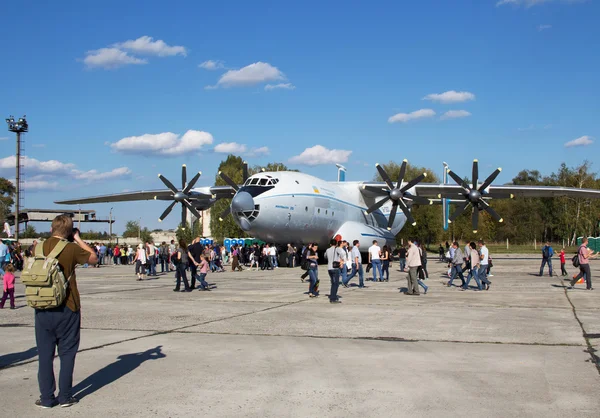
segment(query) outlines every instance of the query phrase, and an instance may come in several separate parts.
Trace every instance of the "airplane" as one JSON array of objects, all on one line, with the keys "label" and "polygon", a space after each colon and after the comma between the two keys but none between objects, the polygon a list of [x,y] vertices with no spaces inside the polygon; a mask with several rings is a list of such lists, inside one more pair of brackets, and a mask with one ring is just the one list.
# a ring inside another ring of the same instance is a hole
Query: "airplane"
[{"label": "airplane", "polygon": [[457,184],[442,184],[422,183],[426,176],[426,172],[409,181],[404,181],[408,160],[403,160],[396,184],[381,165],[375,164],[383,182],[360,181],[356,182],[344,181],[330,182],[305,173],[287,171],[261,172],[249,176],[247,162],[243,164],[243,184],[239,185],[221,171],[219,175],[228,186],[194,187],[201,175],[199,171],[188,183],[186,165],[182,165],[182,188],[178,189],[160,173],[159,178],[167,188],[158,190],[139,191],[54,202],[58,204],[83,204],[151,200],[172,201],[158,220],[163,221],[178,203],[182,205],[181,219],[184,226],[188,210],[197,218],[201,217],[200,211],[208,209],[219,199],[231,198],[231,205],[219,216],[220,220],[231,214],[237,225],[247,234],[267,242],[282,245],[289,243],[318,243],[321,248],[326,248],[332,238],[363,242],[361,250],[365,251],[374,239],[381,245],[396,246],[395,237],[407,223],[416,224],[411,212],[413,205],[428,205],[445,201],[459,205],[446,222],[452,222],[468,209],[472,208],[472,228],[477,233],[480,211],[487,211],[498,223],[504,220],[490,207],[489,200],[522,197],[549,197],[600,198],[600,190],[547,186],[507,185],[491,185],[502,170],[497,169],[480,184],[478,160],[473,161],[471,184],[450,170],[446,172]]}]

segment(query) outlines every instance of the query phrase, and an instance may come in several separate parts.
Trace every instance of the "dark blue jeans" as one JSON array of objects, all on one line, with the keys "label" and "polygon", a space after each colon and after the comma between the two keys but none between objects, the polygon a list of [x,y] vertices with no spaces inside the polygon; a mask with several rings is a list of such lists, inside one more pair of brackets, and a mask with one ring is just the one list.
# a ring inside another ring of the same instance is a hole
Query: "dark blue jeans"
[{"label": "dark blue jeans", "polygon": [[59,392],[58,399],[59,403],[65,403],[73,396],[72,388],[75,357],[79,347],[80,339],[80,312],[74,312],[64,305],[58,308],[47,310],[35,310],[35,333],[39,359],[38,380],[42,405],[51,406],[55,399],[56,385],[53,364],[55,352],[57,347],[61,365],[59,377]]},{"label": "dark blue jeans", "polygon": [[363,269],[362,264],[358,264],[358,268],[354,262],[352,265],[352,270],[351,274],[347,277],[345,284],[348,284],[353,277],[358,273],[359,277],[359,287],[364,287],[364,273]]},{"label": "dark blue jeans", "polygon": [[199,282],[201,287],[205,289],[210,287],[209,286],[208,284],[205,280],[207,273],[200,273],[198,277]]},{"label": "dark blue jeans", "polygon": [[318,268],[317,264],[311,262],[308,272],[310,279],[309,294],[313,294],[317,296],[318,292],[315,292],[315,287],[318,280]]},{"label": "dark blue jeans", "polygon": [[542,263],[540,269],[540,276],[543,276],[543,271],[547,262],[549,269],[549,274],[551,277],[553,273],[552,266],[552,260],[551,258],[545,259],[547,258],[543,258]]},{"label": "dark blue jeans", "polygon": [[457,276],[461,279],[462,285],[460,286],[464,287],[466,285],[462,271],[462,266],[460,265],[453,265],[452,268],[452,273],[451,278],[447,285],[451,286],[454,280]]},{"label": "dark blue jeans", "polygon": [[328,270],[329,275],[331,280],[331,289],[329,299],[330,297],[330,301],[338,300],[337,291],[338,293],[339,284],[340,270],[341,269],[337,268],[336,269]]},{"label": "dark blue jeans", "polygon": [[382,281],[385,275],[385,280],[389,280],[389,264],[390,266],[389,260],[383,260],[382,263],[382,270],[381,277]]}]

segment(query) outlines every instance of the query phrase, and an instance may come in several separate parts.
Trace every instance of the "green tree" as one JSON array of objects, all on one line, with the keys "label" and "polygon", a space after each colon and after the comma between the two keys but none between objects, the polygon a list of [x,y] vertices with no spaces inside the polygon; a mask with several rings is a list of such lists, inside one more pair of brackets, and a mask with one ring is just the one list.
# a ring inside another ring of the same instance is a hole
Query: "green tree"
[{"label": "green tree", "polygon": [[176,231],[176,236],[177,240],[183,239],[188,245],[197,237],[199,236],[200,226],[200,222],[196,219],[191,228],[187,221],[183,229],[180,224]]},{"label": "green tree", "polygon": [[34,226],[30,225],[27,225],[27,226],[20,236],[22,238],[38,238],[38,235],[36,230]]},{"label": "green tree", "polygon": [[140,223],[137,221],[128,221],[126,224],[125,231],[123,234],[123,238],[136,238],[139,236],[141,241],[144,242],[151,241],[152,239],[151,233],[147,227],[141,228],[140,230]]},{"label": "green tree", "polygon": [[11,208],[14,203],[14,195],[16,191],[15,187],[10,181],[5,178],[0,177],[0,222],[4,222],[9,214],[11,213]]}]

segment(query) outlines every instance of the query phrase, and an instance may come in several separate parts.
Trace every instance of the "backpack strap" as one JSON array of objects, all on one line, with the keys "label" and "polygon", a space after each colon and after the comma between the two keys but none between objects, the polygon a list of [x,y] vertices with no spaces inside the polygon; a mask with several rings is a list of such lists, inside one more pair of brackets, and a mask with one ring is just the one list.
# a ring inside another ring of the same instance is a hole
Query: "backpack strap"
[{"label": "backpack strap", "polygon": [[60,253],[64,250],[68,243],[68,241],[61,239],[55,246],[53,250],[48,254],[47,258],[57,258]]}]

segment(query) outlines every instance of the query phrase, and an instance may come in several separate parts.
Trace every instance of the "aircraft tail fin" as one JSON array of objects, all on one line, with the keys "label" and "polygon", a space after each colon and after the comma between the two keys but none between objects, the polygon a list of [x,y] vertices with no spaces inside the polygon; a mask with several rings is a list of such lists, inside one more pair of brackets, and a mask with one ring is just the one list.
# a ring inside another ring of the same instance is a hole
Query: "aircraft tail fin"
[{"label": "aircraft tail fin", "polygon": [[337,169],[338,167],[338,172],[337,181],[340,182],[345,182],[346,176],[346,168],[340,164],[336,164]]}]

